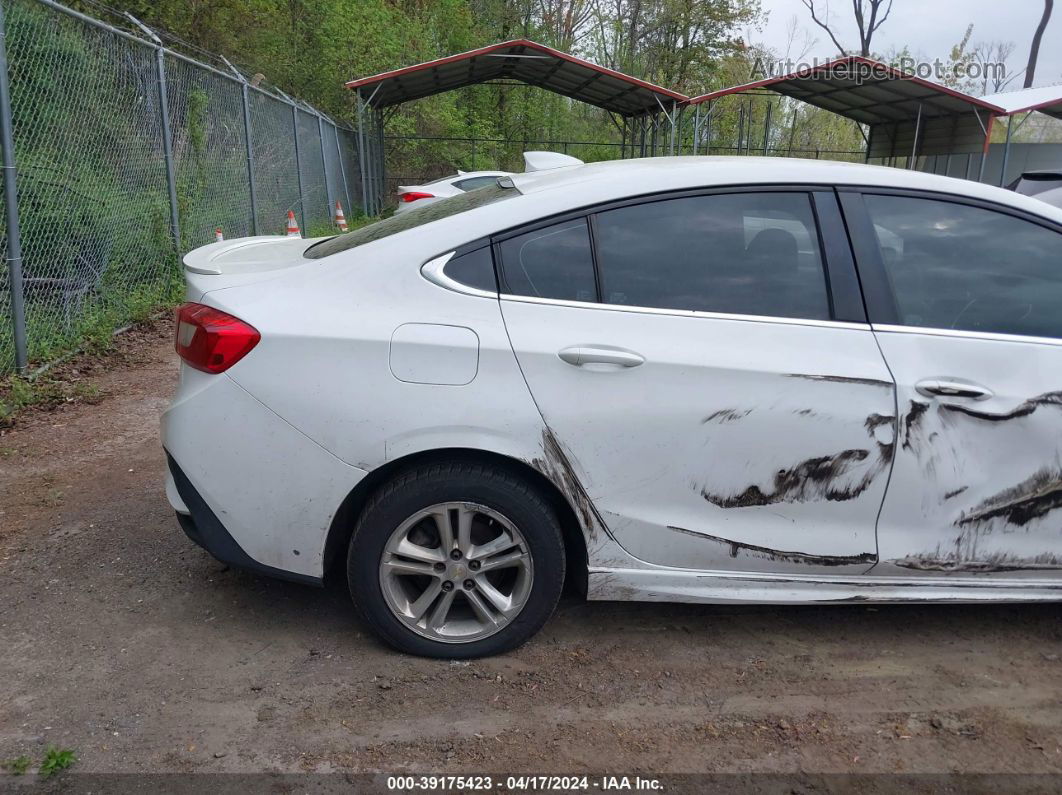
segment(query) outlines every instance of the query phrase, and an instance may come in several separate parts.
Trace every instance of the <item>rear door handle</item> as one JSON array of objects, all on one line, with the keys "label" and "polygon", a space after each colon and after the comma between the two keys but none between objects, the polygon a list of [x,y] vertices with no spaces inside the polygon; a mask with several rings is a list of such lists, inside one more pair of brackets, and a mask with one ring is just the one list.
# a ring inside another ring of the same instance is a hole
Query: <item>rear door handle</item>
[{"label": "rear door handle", "polygon": [[561,350],[558,354],[559,358],[565,362],[574,366],[582,366],[588,364],[604,364],[627,368],[635,367],[644,363],[645,358],[638,353],[624,349],[604,346],[585,345],[587,346],[572,346]]},{"label": "rear door handle", "polygon": [[923,379],[915,384],[916,391],[925,396],[961,397],[976,400],[985,400],[993,397],[993,392],[984,386],[963,379],[944,377]]}]

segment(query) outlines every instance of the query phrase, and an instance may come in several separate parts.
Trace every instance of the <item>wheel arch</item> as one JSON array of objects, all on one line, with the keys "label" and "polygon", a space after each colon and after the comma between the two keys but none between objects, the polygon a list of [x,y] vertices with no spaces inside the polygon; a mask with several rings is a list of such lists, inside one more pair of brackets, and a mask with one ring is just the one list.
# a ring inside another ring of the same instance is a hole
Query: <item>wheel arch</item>
[{"label": "wheel arch", "polygon": [[454,447],[414,452],[388,462],[372,470],[353,488],[340,505],[332,520],[325,543],[323,563],[326,578],[342,567],[346,551],[355,523],[373,493],[384,484],[410,468],[440,462],[461,462],[488,463],[529,481],[539,488],[557,512],[562,530],[566,557],[568,562],[564,589],[584,597],[587,592],[588,556],[583,527],[574,508],[561,490],[547,477],[525,461],[495,452],[481,449]]}]

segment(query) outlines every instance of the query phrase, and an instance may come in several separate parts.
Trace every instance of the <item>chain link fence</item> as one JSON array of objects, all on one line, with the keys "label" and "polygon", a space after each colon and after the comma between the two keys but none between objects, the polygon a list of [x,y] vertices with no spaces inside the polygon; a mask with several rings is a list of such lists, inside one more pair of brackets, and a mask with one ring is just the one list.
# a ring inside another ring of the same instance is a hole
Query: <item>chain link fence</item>
[{"label": "chain link fence", "polygon": [[[183,285],[178,254],[212,241],[219,227],[227,239],[254,234],[283,234],[287,211],[294,210],[306,234],[327,234],[332,228],[334,205],[338,199],[349,216],[358,214],[360,188],[356,133],[307,106],[162,46],[148,31],[119,29],[47,0],[0,0],[10,93],[8,113],[13,134],[14,163],[3,163],[17,180],[17,208],[0,207],[8,222],[0,236],[0,251],[8,265],[0,275],[0,376],[28,362],[46,362],[91,336],[103,337],[159,306],[179,300]],[[8,237],[13,229],[20,239],[24,323],[18,333],[18,304],[9,270],[19,266]],[[25,351],[16,351],[16,336],[26,338]]]}]

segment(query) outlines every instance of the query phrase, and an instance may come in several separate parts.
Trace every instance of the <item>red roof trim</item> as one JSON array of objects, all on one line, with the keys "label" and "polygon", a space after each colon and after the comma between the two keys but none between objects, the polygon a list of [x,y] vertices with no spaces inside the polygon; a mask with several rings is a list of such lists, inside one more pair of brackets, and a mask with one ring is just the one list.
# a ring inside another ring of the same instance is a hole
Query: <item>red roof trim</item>
[{"label": "red roof trim", "polygon": [[757,88],[765,88],[776,84],[793,80],[806,79],[814,73],[831,69],[843,64],[861,63],[879,69],[883,69],[894,79],[908,80],[939,93],[957,98],[986,110],[993,114],[1000,115],[1006,113],[1003,108],[983,101],[979,99],[901,71],[884,63],[860,56],[846,56],[820,65],[799,70],[788,75],[770,78],[742,85],[707,93],[690,99],[688,104],[694,105],[729,95]]},{"label": "red roof trim", "polygon": [[414,65],[347,82],[345,86],[352,89],[381,82],[385,80],[413,72],[420,71],[489,54],[498,50],[518,46],[523,46],[587,68],[684,103],[690,100],[686,96],[608,68],[593,63],[526,39],[517,39]]}]

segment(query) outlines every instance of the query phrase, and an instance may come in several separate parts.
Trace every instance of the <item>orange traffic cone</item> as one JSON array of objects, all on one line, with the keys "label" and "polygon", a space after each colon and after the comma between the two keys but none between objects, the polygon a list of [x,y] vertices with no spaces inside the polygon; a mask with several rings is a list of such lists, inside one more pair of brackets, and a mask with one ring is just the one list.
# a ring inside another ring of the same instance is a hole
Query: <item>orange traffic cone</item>
[{"label": "orange traffic cone", "polygon": [[288,237],[297,236],[302,236],[293,211],[289,210],[287,214],[287,229],[286,233]]},{"label": "orange traffic cone", "polygon": [[339,200],[337,200],[335,204],[335,209],[334,222],[341,232],[347,232],[348,228],[342,208]]},{"label": "orange traffic cone", "polygon": [[224,241],[224,237],[222,231],[222,230],[219,226],[215,231],[215,241],[220,242]]}]

